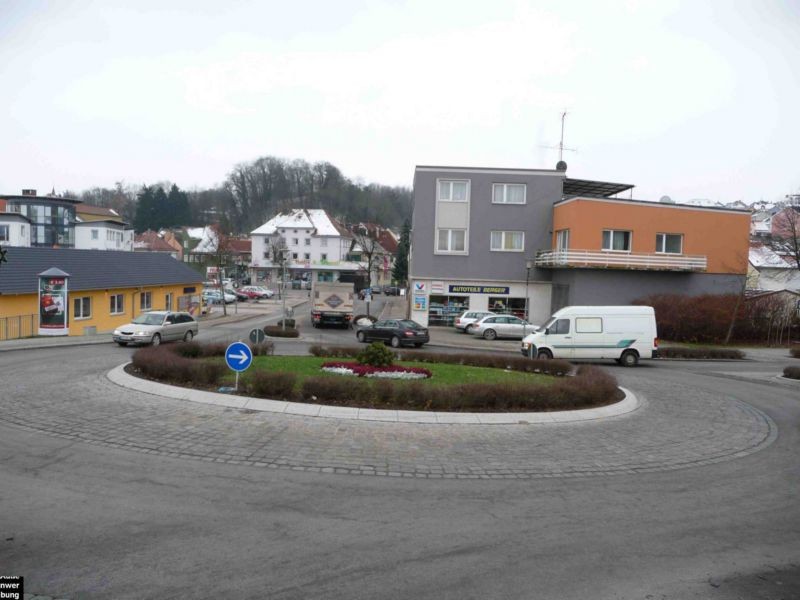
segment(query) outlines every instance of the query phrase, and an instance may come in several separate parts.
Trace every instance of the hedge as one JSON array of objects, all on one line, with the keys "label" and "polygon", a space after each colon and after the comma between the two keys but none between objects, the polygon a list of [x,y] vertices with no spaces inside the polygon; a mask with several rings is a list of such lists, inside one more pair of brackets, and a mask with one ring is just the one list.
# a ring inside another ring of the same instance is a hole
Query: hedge
[{"label": "hedge", "polygon": [[216,386],[227,371],[226,365],[218,362],[188,358],[174,351],[168,346],[160,346],[153,347],[147,347],[137,350],[132,357],[133,367],[147,377],[171,383],[193,383],[208,386]]},{"label": "hedge", "polygon": [[670,346],[659,348],[659,357],[663,358],[698,359],[743,359],[746,355],[741,351],[736,349],[707,347],[686,347]]},{"label": "hedge", "polygon": [[265,334],[271,337],[294,338],[299,337],[299,330],[292,328],[288,327],[288,324],[286,329],[279,325],[269,325],[262,328]]},{"label": "hedge", "polygon": [[800,367],[794,366],[789,366],[784,369],[783,374],[784,377],[794,379],[800,379]]},{"label": "hedge", "polygon": [[800,358],[800,346],[794,346],[790,348],[790,355],[795,358]]}]

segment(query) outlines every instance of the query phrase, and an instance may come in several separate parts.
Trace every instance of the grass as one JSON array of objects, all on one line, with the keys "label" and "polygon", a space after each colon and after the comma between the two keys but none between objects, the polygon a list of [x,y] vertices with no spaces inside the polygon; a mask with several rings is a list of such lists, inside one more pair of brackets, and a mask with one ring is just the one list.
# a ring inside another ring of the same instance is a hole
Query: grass
[{"label": "grass", "polygon": [[[424,363],[408,361],[400,361],[394,364],[421,367],[429,370],[434,374],[430,379],[414,380],[430,386],[443,386],[474,383],[517,383],[550,384],[556,379],[552,376],[533,374],[490,368],[434,363]],[[248,374],[258,370],[294,372],[298,379],[298,386],[302,385],[302,381],[307,378],[321,376],[341,379],[347,376],[323,372],[319,369],[323,363],[339,360],[330,358],[293,356],[254,357],[253,365],[239,377],[243,383],[247,380]],[[226,383],[233,382],[234,376],[232,372],[223,379]],[[398,384],[405,384],[409,381],[393,380]]]}]

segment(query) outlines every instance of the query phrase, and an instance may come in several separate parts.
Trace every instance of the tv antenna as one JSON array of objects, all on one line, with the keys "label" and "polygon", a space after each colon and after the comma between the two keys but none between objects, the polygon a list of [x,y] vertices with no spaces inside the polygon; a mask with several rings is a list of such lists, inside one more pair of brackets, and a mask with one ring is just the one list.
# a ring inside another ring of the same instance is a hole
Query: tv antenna
[{"label": "tv antenna", "polygon": [[577,149],[573,148],[569,148],[564,146],[564,141],[565,119],[568,114],[566,110],[561,113],[561,132],[560,141],[558,146],[541,146],[539,147],[550,149],[559,149],[559,162],[563,162],[563,152],[566,151],[577,152]]}]

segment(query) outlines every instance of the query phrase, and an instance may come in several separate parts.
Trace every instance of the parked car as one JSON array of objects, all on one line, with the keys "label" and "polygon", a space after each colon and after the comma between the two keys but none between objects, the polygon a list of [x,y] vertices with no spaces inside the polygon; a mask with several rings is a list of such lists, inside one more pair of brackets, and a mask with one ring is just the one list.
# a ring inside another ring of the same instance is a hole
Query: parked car
[{"label": "parked car", "polygon": [[374,286],[371,289],[371,293],[374,295],[383,293],[382,292],[382,288],[379,286]]},{"label": "parked car", "polygon": [[163,341],[173,341],[177,340],[190,341],[199,333],[198,323],[189,313],[183,312],[161,311],[151,311],[138,316],[129,323],[114,330],[112,336],[113,341],[122,346],[130,344],[150,344],[157,346]]},{"label": "parked car", "polygon": [[471,324],[467,329],[467,333],[475,335],[490,340],[498,338],[506,338],[521,339],[534,330],[534,326],[519,318],[511,315],[491,315],[486,316]]},{"label": "parked car", "polygon": [[228,293],[221,294],[219,290],[207,289],[202,292],[203,301],[212,304],[221,304],[224,296],[224,303],[229,304],[237,301],[236,296]]},{"label": "parked car", "polygon": [[412,320],[394,319],[388,320],[379,320],[368,326],[360,326],[356,334],[359,342],[383,341],[396,348],[402,345],[412,345],[416,347],[420,347],[429,341],[429,330]]},{"label": "parked car", "polygon": [[487,316],[494,316],[496,313],[485,311],[465,311],[455,318],[454,323],[455,329],[465,334],[469,326]]},{"label": "parked car", "polygon": [[384,294],[388,296],[399,296],[400,294],[400,288],[396,286],[384,286],[383,291]]},{"label": "parked car", "polygon": [[268,299],[273,297],[274,295],[274,291],[270,289],[263,286],[250,286],[254,289],[261,292],[263,296],[264,297]]},{"label": "parked car", "polygon": [[623,366],[630,367],[636,366],[639,361],[658,357],[658,345],[656,321],[653,306],[577,306],[563,308],[552,315],[545,325],[523,339],[520,350],[523,355],[544,359],[552,358],[575,359],[613,359]]},{"label": "parked car", "polygon": [[234,295],[238,301],[243,302],[241,301],[246,301],[250,299],[249,295],[245,293],[235,289],[228,287],[224,290],[226,294]]}]

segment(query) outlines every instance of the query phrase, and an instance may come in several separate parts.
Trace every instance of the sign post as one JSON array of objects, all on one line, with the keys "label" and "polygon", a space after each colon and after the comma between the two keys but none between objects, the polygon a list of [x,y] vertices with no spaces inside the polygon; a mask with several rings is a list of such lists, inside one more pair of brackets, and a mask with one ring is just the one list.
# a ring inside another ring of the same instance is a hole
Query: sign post
[{"label": "sign post", "polygon": [[253,357],[252,351],[248,345],[242,342],[233,342],[227,348],[225,354],[225,358],[228,368],[236,372],[236,377],[235,390],[238,391],[239,373],[247,370],[252,363]]},{"label": "sign post", "polygon": [[254,344],[260,344],[264,342],[266,336],[263,330],[258,328],[255,328],[250,331],[249,336],[250,341]]}]

